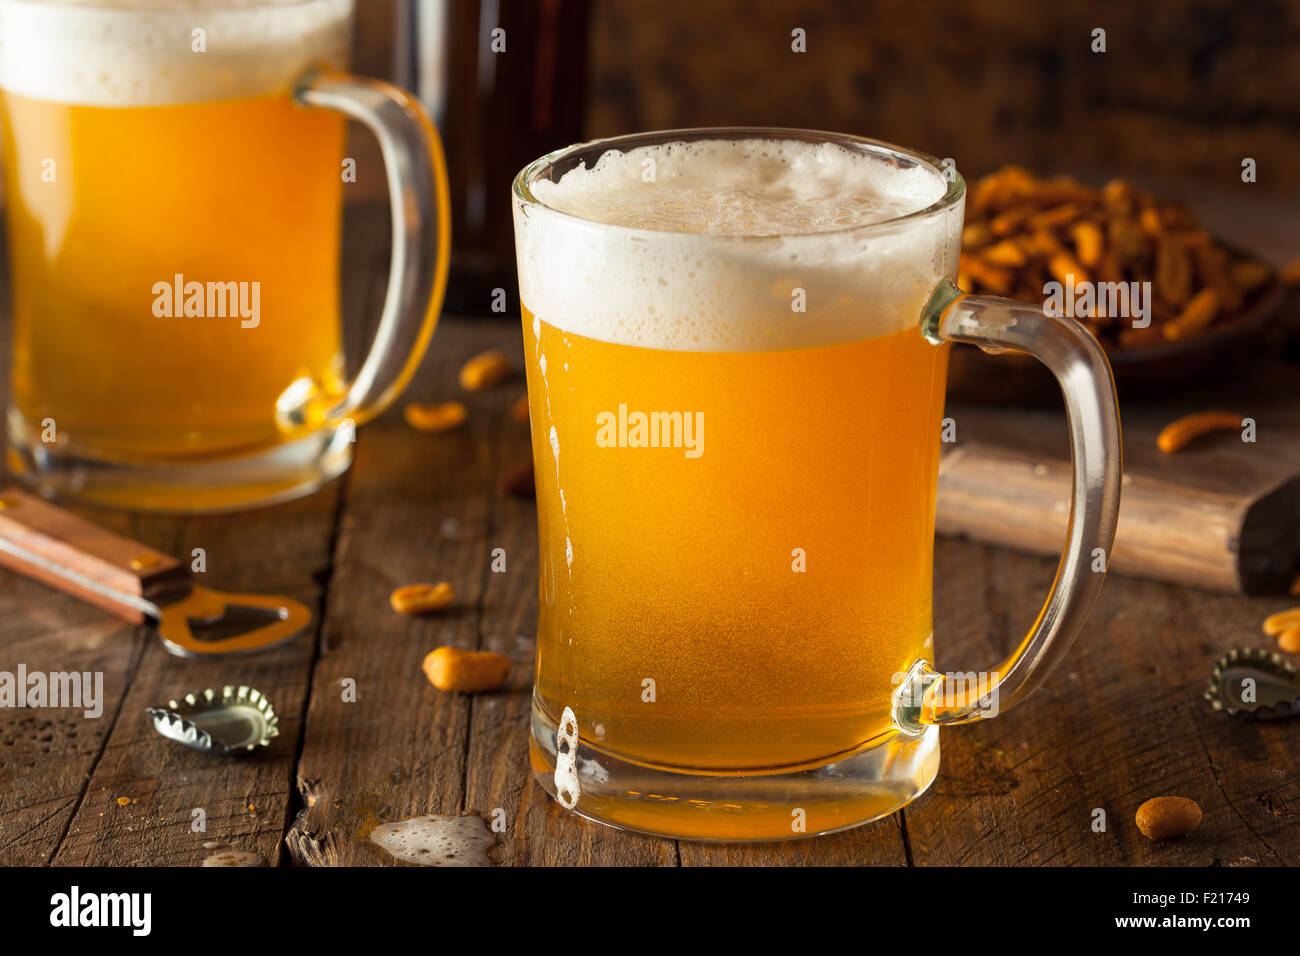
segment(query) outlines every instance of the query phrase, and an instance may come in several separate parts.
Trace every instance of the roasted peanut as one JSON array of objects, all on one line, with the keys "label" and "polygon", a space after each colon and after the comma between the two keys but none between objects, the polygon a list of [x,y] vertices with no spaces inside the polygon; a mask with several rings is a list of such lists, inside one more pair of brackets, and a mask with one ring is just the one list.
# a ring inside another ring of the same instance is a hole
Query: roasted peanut
[{"label": "roasted peanut", "polygon": [[1283,630],[1278,636],[1277,641],[1279,649],[1287,653],[1295,654],[1300,652],[1300,625],[1296,625]]},{"label": "roasted peanut", "polygon": [[411,615],[417,615],[444,609],[455,600],[455,588],[446,581],[435,584],[416,584],[404,586],[394,590],[390,596],[390,604],[396,612]]},{"label": "roasted peanut", "polygon": [[457,400],[443,403],[433,404],[409,403],[404,410],[404,417],[407,423],[414,428],[421,431],[438,432],[452,430],[463,424],[467,417],[466,407]]},{"label": "roasted peanut", "polygon": [[1095,267],[1101,262],[1104,242],[1101,228],[1096,222],[1085,220],[1075,223],[1071,228],[1071,234],[1074,240],[1078,259],[1086,267]]},{"label": "roasted peanut", "polygon": [[1219,309],[1219,298],[1214,289],[1207,287],[1196,294],[1177,317],[1165,324],[1163,328],[1164,338],[1174,341],[1192,336],[1205,329],[1213,320]]},{"label": "roasted peanut", "polygon": [[536,497],[534,468],[532,458],[518,460],[507,466],[502,475],[500,483],[501,491],[521,498],[531,499]]},{"label": "roasted peanut", "polygon": [[1143,835],[1153,840],[1160,840],[1184,835],[1197,827],[1202,819],[1202,811],[1196,801],[1183,797],[1163,796],[1147,800],[1136,811],[1136,824]]},{"label": "roasted peanut", "polygon": [[1163,237],[1157,242],[1154,286],[1156,293],[1168,301],[1176,305],[1183,305],[1191,297],[1192,283],[1191,259],[1185,246],[1180,242],[1169,237]]},{"label": "roasted peanut", "polygon": [[1139,215],[1139,222],[1142,228],[1148,235],[1155,236],[1161,235],[1164,231],[1164,225],[1157,210],[1154,207],[1148,206],[1142,209]]},{"label": "roasted peanut", "polygon": [[460,370],[459,379],[461,387],[468,391],[475,391],[490,387],[508,378],[513,370],[509,359],[503,352],[494,349],[479,354],[468,360]]},{"label": "roasted peanut", "polygon": [[1223,430],[1239,430],[1242,426],[1242,416],[1235,413],[1219,411],[1207,411],[1188,415],[1178,419],[1166,426],[1157,436],[1157,445],[1162,452],[1172,453],[1181,449],[1194,439],[1209,432]]},{"label": "roasted peanut", "polygon": [[530,408],[527,394],[519,396],[512,408],[512,416],[517,422],[525,423],[530,420]]},{"label": "roasted peanut", "polygon": [[1270,615],[1263,623],[1263,630],[1266,635],[1275,637],[1281,635],[1284,631],[1294,627],[1300,627],[1300,608],[1293,608]]},{"label": "roasted peanut", "polygon": [[1300,258],[1292,260],[1283,266],[1278,271],[1278,280],[1285,285],[1292,286],[1296,286],[1300,285]]},{"label": "roasted peanut", "polygon": [[1008,270],[988,264],[975,256],[962,253],[959,256],[959,272],[964,273],[987,290],[1004,296],[1011,288],[1012,276]]},{"label": "roasted peanut", "polygon": [[1034,229],[1049,229],[1069,224],[1080,215],[1079,206],[1072,204],[1065,204],[1030,216],[1027,221],[1028,225]]},{"label": "roasted peanut", "polygon": [[1272,274],[1272,270],[1265,264],[1248,260],[1235,263],[1230,269],[1230,274],[1233,282],[1244,291],[1251,292],[1268,282]]},{"label": "roasted peanut", "polygon": [[1025,253],[1017,243],[1011,240],[1003,240],[982,250],[980,254],[985,261],[998,266],[1010,266],[1014,267],[1024,265],[1027,260]]},{"label": "roasted peanut", "polygon": [[1300,575],[1297,575],[1290,585],[1288,592],[1289,596],[1295,596],[1300,597]]},{"label": "roasted peanut", "polygon": [[977,223],[966,226],[963,230],[961,244],[963,249],[976,249],[987,245],[992,239],[992,233],[990,227],[984,223]]},{"label": "roasted peanut", "polygon": [[509,659],[503,655],[491,652],[469,651],[443,646],[429,653],[423,660],[422,668],[429,681],[441,691],[474,693],[496,689],[504,684],[509,674],[511,664]]}]

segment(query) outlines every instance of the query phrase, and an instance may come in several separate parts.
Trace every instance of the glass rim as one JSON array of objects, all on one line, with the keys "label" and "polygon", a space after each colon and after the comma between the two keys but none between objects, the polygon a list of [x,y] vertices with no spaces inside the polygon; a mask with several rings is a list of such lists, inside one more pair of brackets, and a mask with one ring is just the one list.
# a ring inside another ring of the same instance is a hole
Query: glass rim
[{"label": "glass rim", "polygon": [[8,6],[37,8],[103,17],[122,15],[138,16],[147,15],[153,18],[179,20],[187,16],[191,21],[196,15],[245,15],[251,13],[261,13],[271,9],[291,9],[299,7],[338,5],[350,4],[355,10],[356,0],[278,0],[262,0],[242,6],[223,5],[221,0],[208,0],[210,5],[192,8],[170,8],[163,6],[133,6],[96,3],[85,3],[75,0],[53,3],[48,0],[0,0],[0,8]]},{"label": "glass rim", "polygon": [[[900,224],[927,218],[950,209],[963,200],[966,190],[965,180],[955,167],[947,167],[937,158],[920,151],[898,146],[884,141],[852,134],[787,127],[720,126],[670,129],[618,135],[569,145],[552,151],[529,163],[515,176],[512,185],[513,198],[524,205],[544,209],[549,213],[576,224],[670,236],[693,236],[705,239],[736,241],[771,241],[774,237],[790,240],[827,237],[844,234],[868,234],[875,231],[892,231]],[[717,234],[621,225],[567,213],[543,202],[532,193],[531,186],[547,170],[578,153],[598,148],[604,150],[633,145],[647,145],[677,141],[706,140],[712,137],[736,139],[761,138],[799,140],[812,143],[833,142],[846,147],[867,147],[877,152],[907,159],[928,167],[946,183],[945,193],[932,203],[918,210],[867,224],[840,226],[816,231],[773,235]]]}]

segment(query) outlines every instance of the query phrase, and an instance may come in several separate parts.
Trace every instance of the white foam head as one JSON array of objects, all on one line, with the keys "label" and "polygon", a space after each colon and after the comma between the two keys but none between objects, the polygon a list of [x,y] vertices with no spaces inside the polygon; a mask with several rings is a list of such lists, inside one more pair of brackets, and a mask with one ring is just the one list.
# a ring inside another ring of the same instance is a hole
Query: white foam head
[{"label": "white foam head", "polygon": [[592,168],[579,165],[556,181],[540,180],[530,186],[538,205],[516,202],[516,232],[522,301],[539,319],[562,329],[606,341],[670,349],[731,351],[823,345],[887,334],[917,324],[923,304],[939,280],[955,271],[962,204],[914,217],[943,198],[948,181],[929,165],[896,162],[888,152],[797,140],[759,139],[706,139],[605,151]]},{"label": "white foam head", "polygon": [[[240,98],[284,91],[312,65],[346,66],[353,0],[0,0],[0,88],[31,98],[84,105],[116,107],[166,105]],[[196,30],[202,30],[202,51],[196,51]]]}]

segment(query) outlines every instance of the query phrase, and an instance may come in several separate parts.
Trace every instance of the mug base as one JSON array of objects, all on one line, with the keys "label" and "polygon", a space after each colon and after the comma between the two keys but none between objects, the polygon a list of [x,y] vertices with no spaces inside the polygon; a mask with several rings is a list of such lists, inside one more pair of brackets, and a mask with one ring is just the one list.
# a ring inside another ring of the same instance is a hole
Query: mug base
[{"label": "mug base", "polygon": [[11,410],[5,461],[10,475],[46,498],[75,500],[119,509],[177,513],[206,513],[232,511],[290,500],[307,495],[342,474],[351,463],[353,428],[328,429],[248,455],[217,460],[138,462],[100,460],[40,441]]},{"label": "mug base", "polygon": [[894,733],[867,743],[862,749],[824,764],[786,772],[711,774],[634,763],[596,748],[580,738],[575,752],[576,788],[570,775],[564,801],[556,794],[557,724],[534,698],[531,717],[530,764],[538,783],[553,799],[584,817],[616,828],[664,838],[712,842],[784,841],[834,833],[856,827],[890,814],[919,797],[934,781],[939,767],[939,728],[930,727],[917,737]]}]

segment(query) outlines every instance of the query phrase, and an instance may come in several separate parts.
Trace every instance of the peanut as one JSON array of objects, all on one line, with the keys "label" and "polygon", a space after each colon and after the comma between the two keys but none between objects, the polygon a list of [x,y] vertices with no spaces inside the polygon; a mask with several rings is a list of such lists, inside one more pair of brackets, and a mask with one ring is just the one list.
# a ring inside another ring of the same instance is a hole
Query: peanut
[{"label": "peanut", "polygon": [[1230,272],[1233,282],[1245,291],[1249,292],[1265,284],[1272,275],[1272,270],[1263,263],[1246,260],[1236,263],[1231,267]]},{"label": "peanut", "polygon": [[1278,270],[1278,278],[1284,285],[1293,286],[1300,286],[1300,258],[1289,261]]},{"label": "peanut", "polygon": [[510,660],[503,655],[491,652],[468,651],[443,645],[430,653],[423,659],[422,668],[429,681],[441,691],[474,693],[496,689],[503,685],[507,678],[511,667]]},{"label": "peanut", "polygon": [[994,265],[1015,267],[1024,265],[1027,260],[1025,253],[1017,243],[1011,240],[1003,240],[983,250],[980,254],[986,261]]},{"label": "peanut", "polygon": [[1087,220],[1076,223],[1071,230],[1071,234],[1074,239],[1079,261],[1086,267],[1096,267],[1101,261],[1104,243],[1101,229],[1097,223]]},{"label": "peanut", "polygon": [[512,371],[511,363],[503,352],[493,349],[474,356],[465,363],[459,372],[459,383],[466,391],[476,391],[490,387],[508,378]]},{"label": "peanut", "polygon": [[1012,275],[1008,270],[987,264],[977,257],[963,253],[959,253],[959,272],[964,273],[981,283],[997,294],[1005,294],[1011,289]]},{"label": "peanut", "polygon": [[[1121,316],[1107,315],[1100,294],[1088,314],[1075,316],[1107,347],[1143,349],[1194,337],[1239,314],[1249,295],[1273,283],[1273,271],[1261,264],[1237,259],[1232,251],[1216,244],[1213,234],[1200,225],[1187,206],[1157,200],[1119,179],[1098,190],[1063,176],[1039,178],[1018,167],[1005,167],[972,183],[958,269],[959,287],[975,294],[996,294],[1041,304],[1044,284],[1052,280],[1122,284],[1150,281],[1154,291],[1149,332],[1128,329]],[[1299,263],[1287,272],[1300,284]]]},{"label": "peanut", "polygon": [[517,422],[526,423],[530,420],[530,411],[528,395],[523,393],[516,401],[512,409],[512,416]]},{"label": "peanut", "polygon": [[407,423],[417,430],[432,432],[439,432],[452,430],[463,424],[467,417],[466,407],[457,400],[438,404],[409,403],[404,410],[404,417]]},{"label": "peanut", "polygon": [[1197,827],[1202,819],[1202,811],[1196,801],[1183,797],[1163,796],[1147,800],[1136,811],[1136,824],[1143,835],[1153,840],[1160,840],[1184,835]]},{"label": "peanut", "polygon": [[417,615],[444,609],[455,600],[455,588],[446,581],[435,584],[414,584],[401,587],[393,591],[390,597],[390,604],[396,612],[411,615]]},{"label": "peanut", "polygon": [[1188,415],[1178,419],[1166,426],[1157,436],[1157,444],[1160,450],[1167,454],[1176,452],[1201,435],[1218,430],[1239,430],[1242,426],[1242,416],[1236,413],[1217,411],[1208,411]]},{"label": "peanut", "polygon": [[1295,654],[1300,653],[1300,624],[1286,628],[1278,636],[1277,641],[1279,649],[1287,653]]},{"label": "peanut", "polygon": [[1178,316],[1164,325],[1163,332],[1165,338],[1172,341],[1188,337],[1205,329],[1213,320],[1219,309],[1219,297],[1213,288],[1206,287],[1196,294]]},{"label": "peanut", "polygon": [[536,497],[534,469],[532,458],[517,461],[508,466],[503,473],[500,484],[502,492],[511,494],[517,497],[530,499]]},{"label": "peanut", "polygon": [[1290,585],[1288,592],[1289,596],[1300,596],[1300,575],[1297,575]]},{"label": "peanut", "polygon": [[1263,623],[1263,630],[1266,635],[1275,637],[1281,635],[1285,630],[1300,626],[1300,608],[1294,608],[1275,613],[1267,617]]}]

